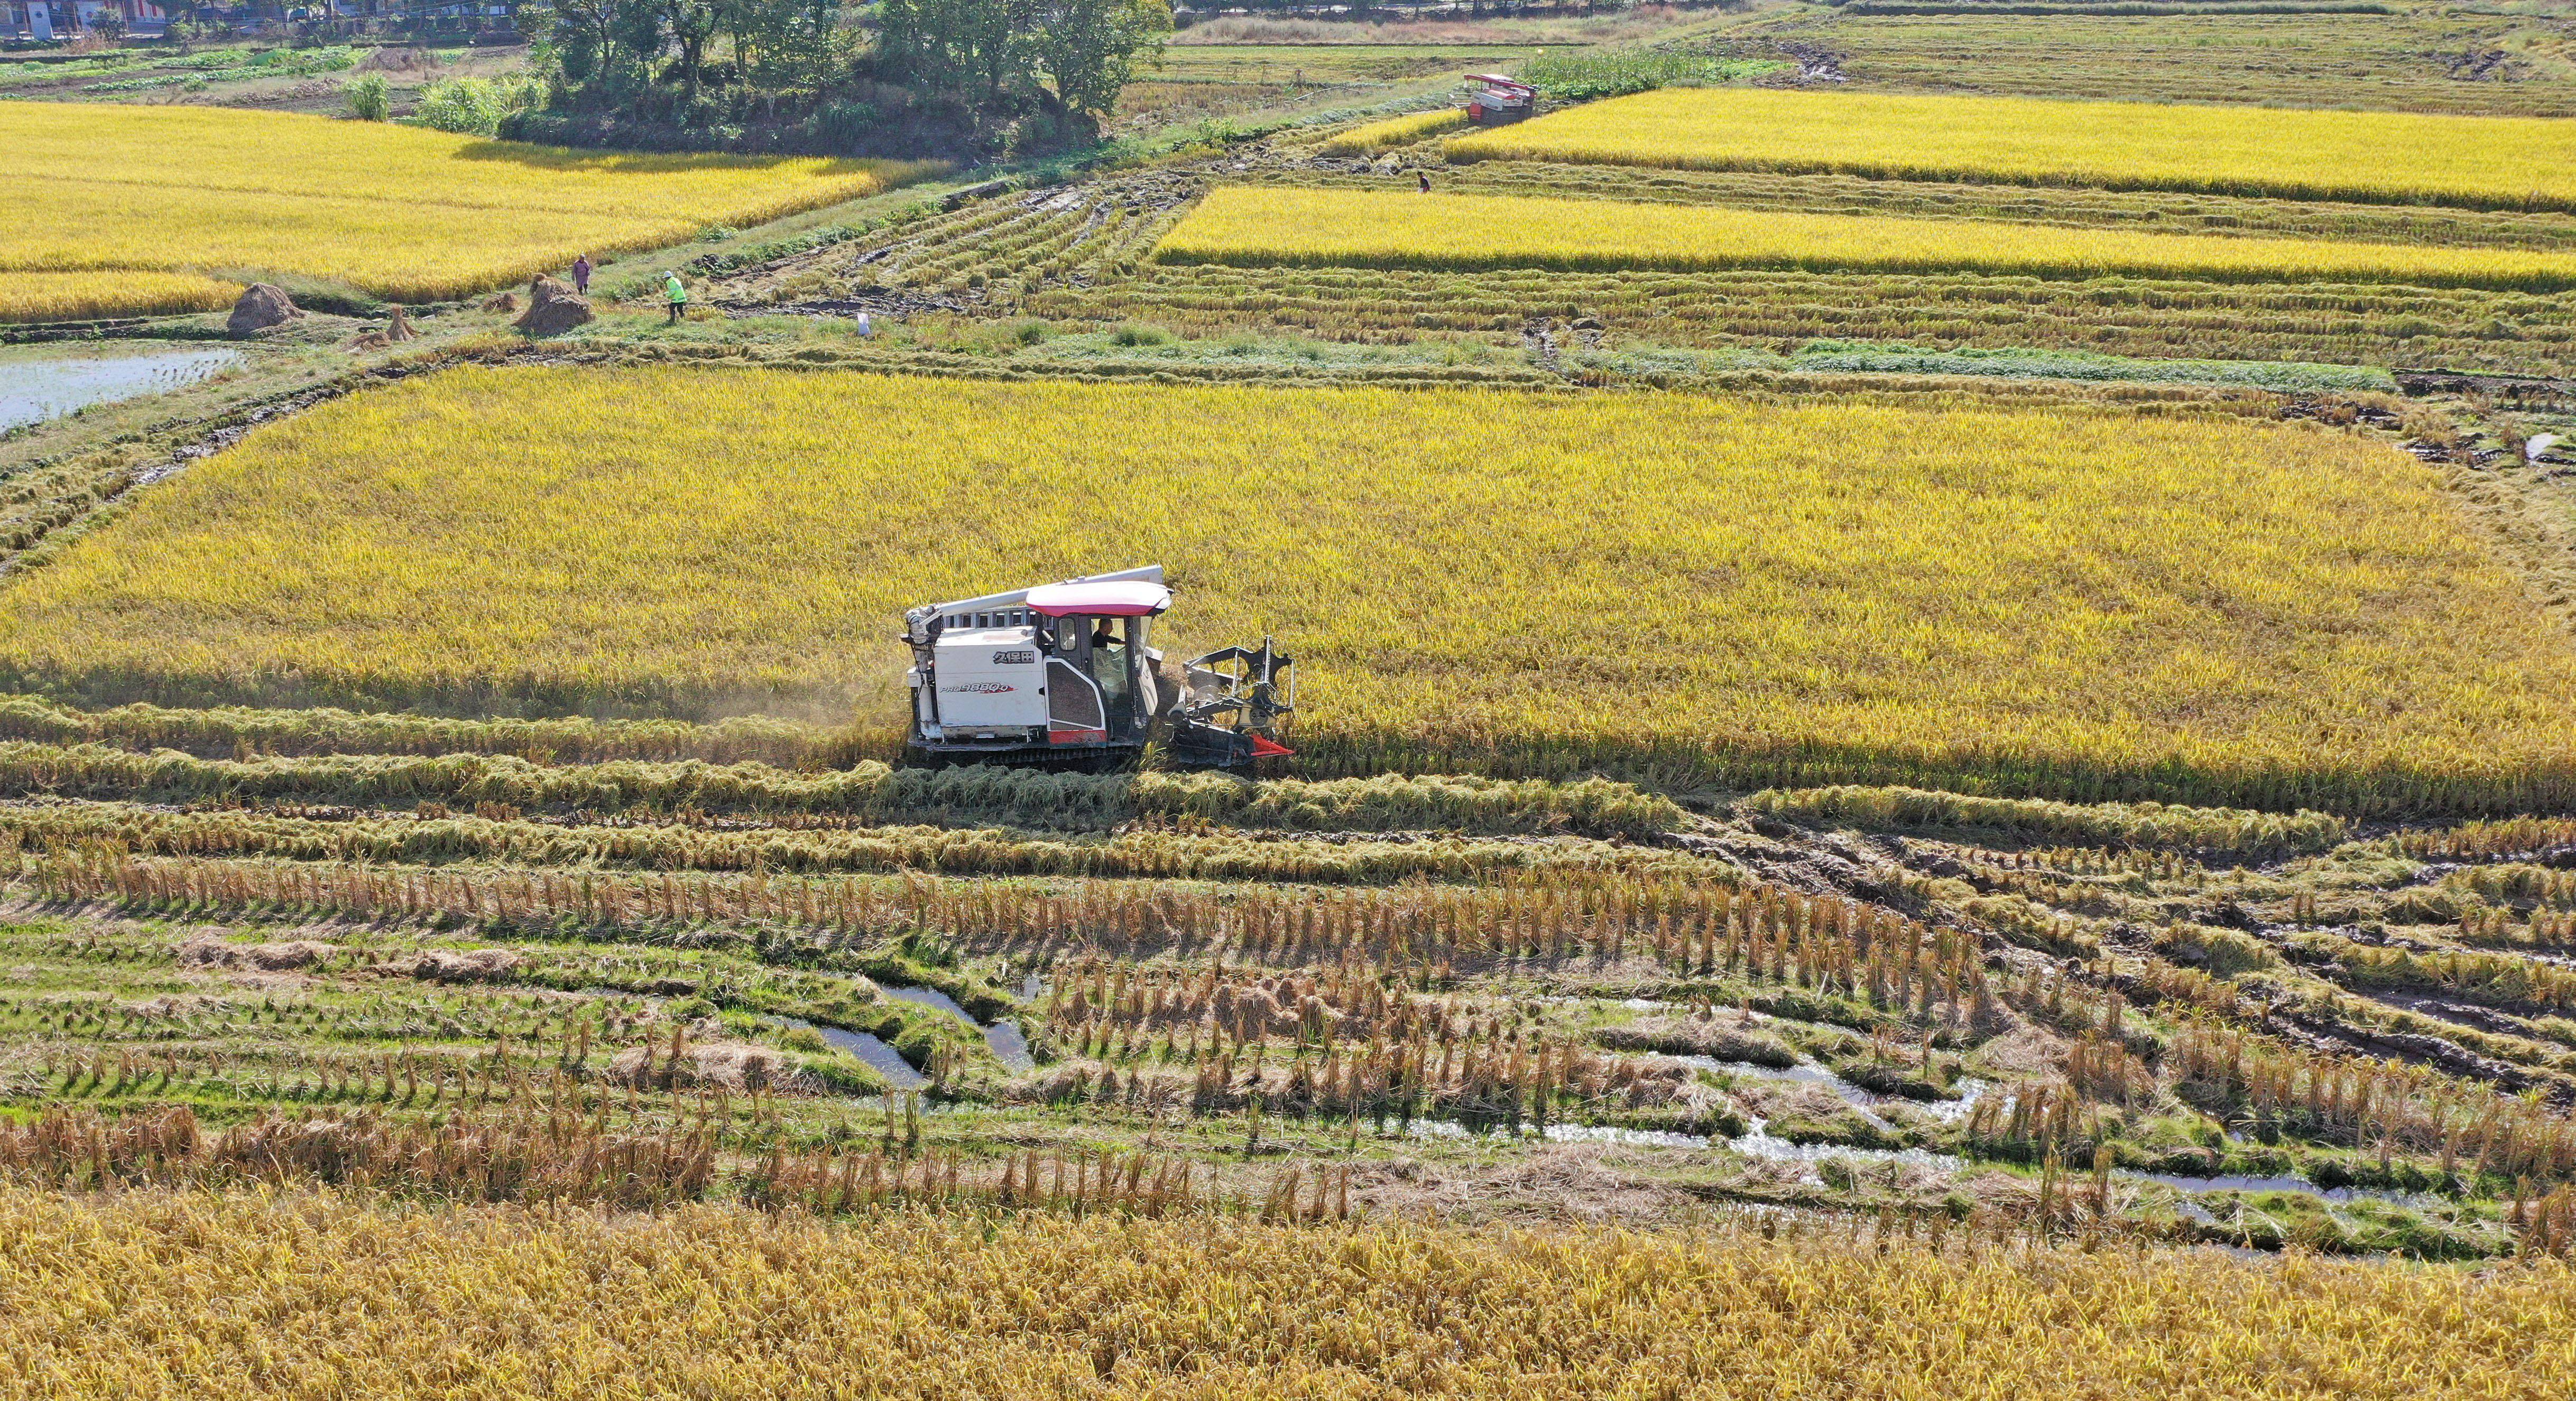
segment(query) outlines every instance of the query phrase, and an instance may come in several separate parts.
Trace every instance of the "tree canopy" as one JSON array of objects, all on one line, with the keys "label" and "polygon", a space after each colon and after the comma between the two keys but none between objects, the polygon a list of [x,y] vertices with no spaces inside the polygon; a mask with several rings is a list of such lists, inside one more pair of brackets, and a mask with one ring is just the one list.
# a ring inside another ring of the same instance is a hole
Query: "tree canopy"
[{"label": "tree canopy", "polygon": [[1169,0],[880,0],[865,11],[837,0],[542,0],[521,11],[552,79],[556,111],[692,127],[753,119],[803,119],[840,135],[891,120],[885,89],[899,89],[905,102],[965,111],[979,130],[1016,116],[1042,116],[1069,138],[1088,139],[1142,64],[1156,63],[1173,23]]},{"label": "tree canopy", "polygon": [[988,104],[1032,95],[1070,112],[1096,117],[1107,114],[1141,57],[1151,57],[1173,25],[1168,0],[883,0],[879,12],[878,63],[891,76],[897,73],[938,90],[970,94]]}]

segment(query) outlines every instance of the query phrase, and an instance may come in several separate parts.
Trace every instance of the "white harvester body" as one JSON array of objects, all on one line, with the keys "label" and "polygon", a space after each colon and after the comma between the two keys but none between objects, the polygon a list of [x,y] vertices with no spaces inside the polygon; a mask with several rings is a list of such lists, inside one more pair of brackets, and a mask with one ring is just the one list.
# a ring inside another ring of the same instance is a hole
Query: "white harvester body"
[{"label": "white harvester body", "polygon": [[1033,730],[1047,725],[1046,668],[1036,646],[1034,627],[1018,627],[969,631],[942,635],[934,650],[940,724],[947,728]]}]

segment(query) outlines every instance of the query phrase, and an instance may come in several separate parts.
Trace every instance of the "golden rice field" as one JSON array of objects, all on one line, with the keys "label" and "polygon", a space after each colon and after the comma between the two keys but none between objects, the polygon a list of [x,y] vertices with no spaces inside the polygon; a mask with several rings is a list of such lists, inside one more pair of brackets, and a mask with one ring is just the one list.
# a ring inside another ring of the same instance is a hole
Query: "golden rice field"
[{"label": "golden rice field", "polygon": [[2038,1394],[2106,1398],[2558,1398],[2576,1367],[2576,1280],[2555,1261],[2479,1274],[2453,1268],[2157,1251],[1945,1247],[1899,1238],[1884,1251],[1812,1228],[1772,1240],[1745,1226],[1685,1238],[1596,1230],[1484,1234],[1444,1227],[1261,1225],[1238,1219],[878,1214],[845,1224],[737,1208],[688,1207],[648,1217],[512,1208],[409,1210],[325,1194],[132,1193],[65,1195],[0,1187],[0,1398],[375,1400],[553,1395],[633,1398],[930,1397],[1380,1398],[1833,1397],[1861,1401],[2014,1401]]},{"label": "golden rice field", "polygon": [[190,273],[96,271],[54,273],[0,272],[0,322],[41,322],[90,318],[108,310],[127,314],[148,315],[217,310],[231,305],[241,292],[240,285]]},{"label": "golden rice field", "polygon": [[1463,109],[1446,108],[1434,111],[1410,114],[1365,124],[1337,133],[1324,142],[1319,150],[1326,155],[1373,154],[1464,125],[1467,118]]},{"label": "golden rice field", "polygon": [[[0,103],[0,273],[103,271],[292,273],[340,281],[380,295],[421,300],[464,295],[562,266],[577,254],[624,251],[685,241],[709,225],[753,223],[871,193],[927,173],[921,163],[577,152],[498,142],[403,126],[207,107]],[[112,284],[79,314],[95,315],[128,309]]]},{"label": "golden rice field", "polygon": [[1181,650],[1276,632],[1302,660],[1307,743],[1396,766],[1550,773],[1667,762],[1704,781],[1920,774],[2079,797],[2110,774],[2163,794],[2363,803],[2445,789],[2470,806],[2566,797],[2576,650],[2475,535],[2429,469],[2387,446],[2315,427],[2109,414],[1742,403],[1692,396],[969,382],[661,367],[596,370],[473,367],[357,394],[282,422],[136,497],[131,510],[0,592],[0,680],[100,699],[335,701],[440,709],[729,711],[811,701],[826,714],[900,714],[899,609],[990,588],[1160,560],[1174,570],[1184,603],[1160,636]]},{"label": "golden rice field", "polygon": [[1691,168],[1845,172],[1864,176],[2193,190],[2245,195],[2540,209],[2576,209],[2576,120],[1984,97],[1815,92],[1729,87],[1661,90],[1566,109],[1528,122],[1454,138],[1444,148],[1450,161],[1513,159]]},{"label": "golden rice field", "polygon": [[1467,269],[1537,267],[1577,270],[1782,268],[1906,272],[1976,271],[2057,277],[2167,276],[2209,281],[2330,280],[2538,290],[2576,287],[2576,255],[2495,249],[2426,247],[2297,239],[2173,234],[2004,222],[1757,211],[1712,206],[1271,186],[1215,188],[1157,245],[1159,262]]}]

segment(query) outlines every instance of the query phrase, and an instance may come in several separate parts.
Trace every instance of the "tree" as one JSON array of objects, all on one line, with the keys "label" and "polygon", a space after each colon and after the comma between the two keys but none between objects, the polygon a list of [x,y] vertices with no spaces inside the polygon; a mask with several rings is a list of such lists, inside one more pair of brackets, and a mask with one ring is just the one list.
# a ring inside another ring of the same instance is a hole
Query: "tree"
[{"label": "tree", "polygon": [[982,106],[997,106],[1016,89],[1024,95],[1036,61],[1026,22],[1034,11],[1028,0],[882,0],[877,51],[880,65],[902,81],[925,89],[973,96]]},{"label": "tree", "polygon": [[891,74],[920,87],[969,95],[990,109],[1033,98],[1087,116],[1105,115],[1141,60],[1154,62],[1173,23],[1168,0],[884,0],[880,10],[879,61]]},{"label": "tree", "polygon": [[536,38],[540,59],[571,88],[595,87],[606,95],[627,91],[649,78],[644,68],[663,46],[658,0],[543,0],[522,7],[518,22]]},{"label": "tree", "polygon": [[700,95],[705,50],[724,17],[721,0],[662,0],[661,17],[663,25],[678,48],[680,71],[687,101],[694,106]]},{"label": "tree", "polygon": [[850,50],[839,24],[840,0],[721,0],[722,24],[733,50],[737,82],[770,91],[814,89],[829,81]]},{"label": "tree", "polygon": [[[537,38],[537,67],[551,84],[551,105],[561,112],[597,114],[608,128],[627,123],[796,125],[795,140],[841,148],[865,144],[883,103],[907,113],[893,120],[907,130],[955,130],[929,139],[965,142],[1005,135],[1013,149],[1052,149],[1090,139],[1140,64],[1156,62],[1172,23],[1170,0],[876,0],[874,53],[858,63],[859,31],[844,27],[846,0],[525,0],[520,22]],[[859,78],[909,91],[891,98]],[[549,125],[512,116],[519,127]]]},{"label": "tree", "polygon": [[1173,31],[1172,13],[1168,0],[1054,0],[1041,9],[1033,33],[1035,51],[1061,104],[1070,111],[1094,118],[1108,114],[1141,60],[1159,66],[1164,36]]}]

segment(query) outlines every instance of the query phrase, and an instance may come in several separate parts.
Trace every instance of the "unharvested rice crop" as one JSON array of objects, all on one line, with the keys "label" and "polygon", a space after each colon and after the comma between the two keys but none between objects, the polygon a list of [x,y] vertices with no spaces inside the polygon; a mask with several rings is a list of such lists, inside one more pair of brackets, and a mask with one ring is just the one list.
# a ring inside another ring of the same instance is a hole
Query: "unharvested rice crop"
[{"label": "unharvested rice crop", "polygon": [[1226,1217],[879,1212],[842,1225],[800,1213],[689,1205],[651,1216],[511,1207],[402,1209],[320,1192],[56,1194],[9,1186],[0,1196],[0,1397],[371,1398],[516,1396],[752,1398],[901,1395],[1015,1397],[1572,1397],[2123,1398],[2556,1398],[2576,1364],[2576,1288],[2556,1261],[2481,1275],[2448,1268],[2190,1252],[1938,1246],[1900,1236],[1873,1247],[1794,1222],[1775,1239],[1740,1225],[1685,1239],[1594,1229],[1484,1234],[1456,1227],[1267,1225]]},{"label": "unharvested rice crop", "polygon": [[900,714],[903,606],[1152,561],[1171,567],[1183,603],[1156,636],[1177,654],[1274,631],[1302,662],[1303,738],[1322,771],[1443,767],[1558,775],[1589,767],[1764,784],[1978,780],[2025,793],[2239,803],[2554,803],[2574,796],[2565,739],[2576,710],[2576,650],[2475,535],[2429,469],[2389,447],[2319,427],[2109,414],[1736,403],[1702,397],[965,382],[671,367],[595,370],[472,367],[362,393],[272,426],[161,485],[0,596],[0,677],[89,699],[316,701],[443,710],[720,712],[804,703],[820,714]]},{"label": "unharvested rice crop", "polygon": [[2218,281],[2328,280],[2547,290],[2576,286],[2576,255],[2511,250],[2420,247],[2296,239],[2187,235],[2002,222],[1755,211],[1720,207],[1533,197],[1235,186],[1216,188],[1160,242],[1154,256],[1161,262],[1464,269],[1538,267],[1578,270],[1782,268],[1903,272],[1974,271],[2064,277],[2147,275]]},{"label": "unharvested rice crop", "polygon": [[241,292],[240,285],[193,274],[148,272],[0,272],[0,322],[37,322],[92,319],[116,315],[151,315],[216,310],[230,305]]},{"label": "unharvested rice crop", "polygon": [[1365,124],[1337,134],[1326,141],[1320,150],[1327,155],[1375,154],[1395,147],[1409,144],[1439,132],[1453,129],[1466,123],[1463,109],[1450,108],[1428,112],[1416,113]]},{"label": "unharvested rice crop", "polygon": [[417,299],[458,296],[562,266],[577,254],[623,251],[684,241],[710,225],[752,223],[882,190],[925,173],[925,165],[884,161],[609,154],[547,149],[401,126],[203,107],[10,103],[0,112],[0,274],[108,270],[285,272],[338,280],[381,295]]},{"label": "unharvested rice crop", "polygon": [[1869,176],[2191,190],[2247,195],[2537,209],[2576,209],[2576,120],[2123,103],[1723,88],[1662,90],[1568,109],[1533,121],[1451,139],[1444,148],[1450,160],[1514,159],[1709,169],[1830,170]]}]

